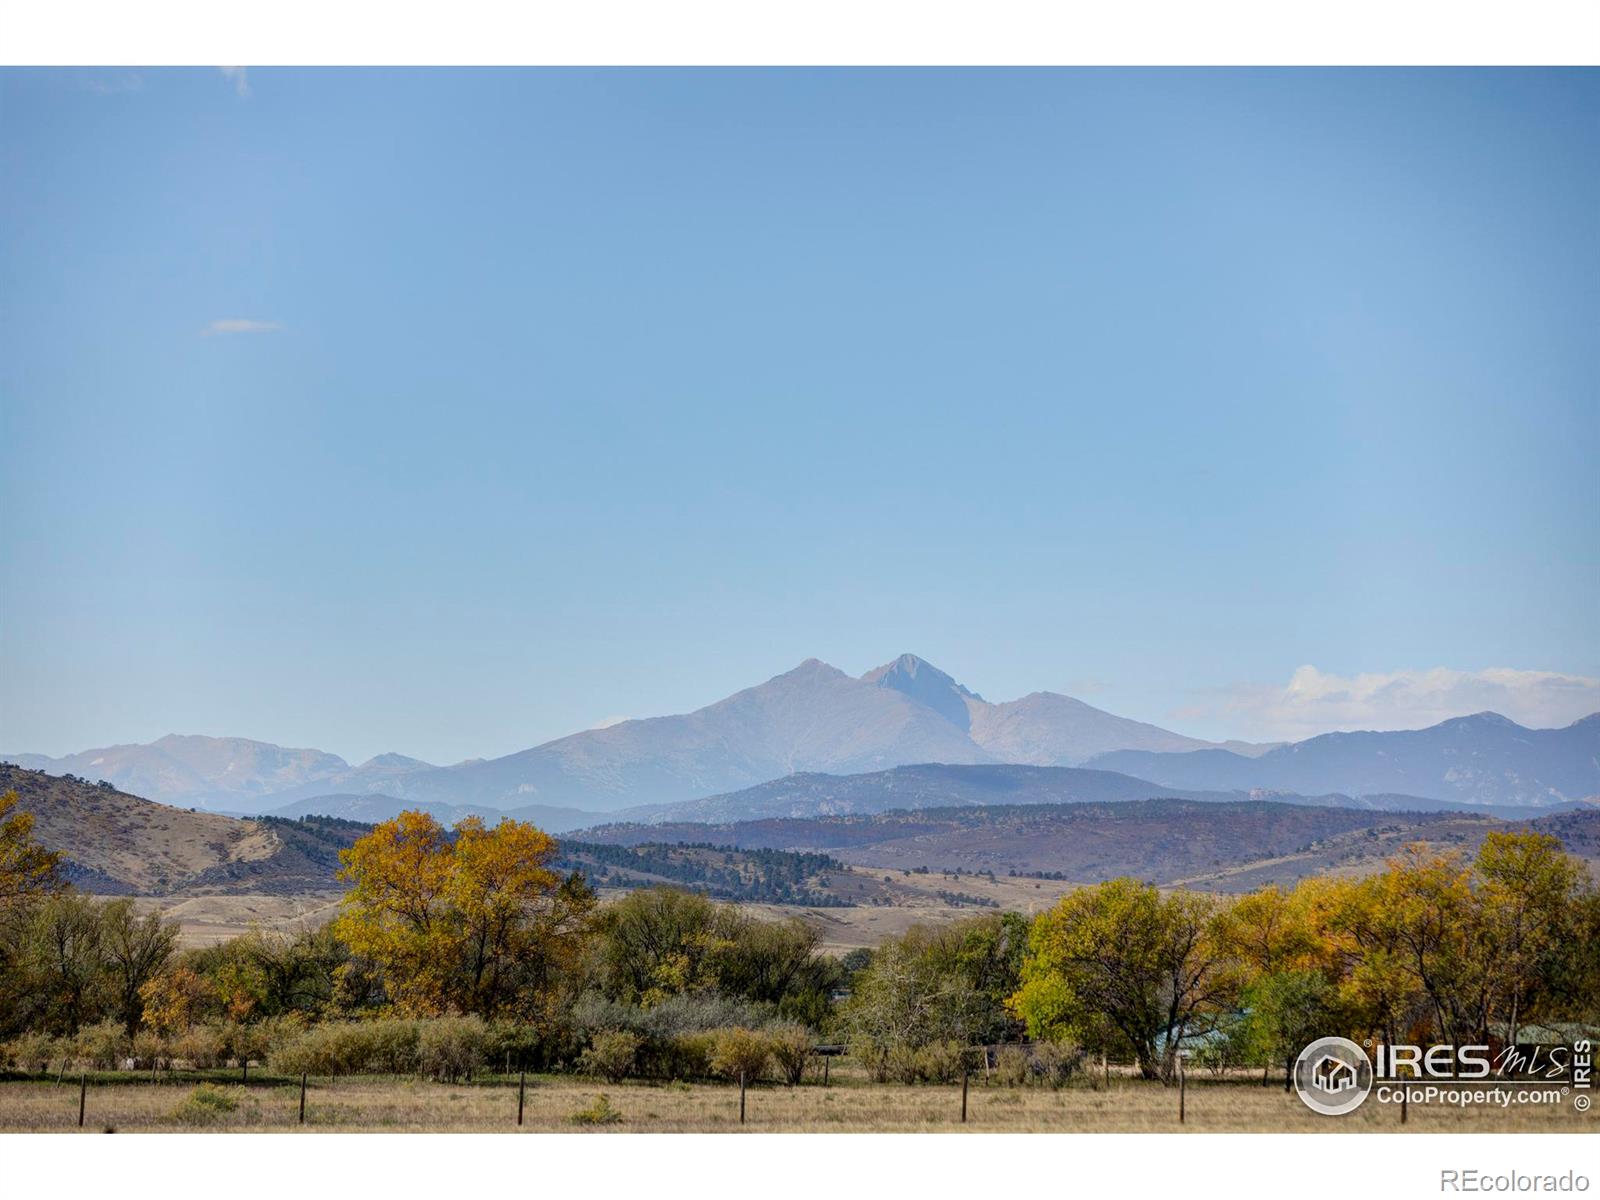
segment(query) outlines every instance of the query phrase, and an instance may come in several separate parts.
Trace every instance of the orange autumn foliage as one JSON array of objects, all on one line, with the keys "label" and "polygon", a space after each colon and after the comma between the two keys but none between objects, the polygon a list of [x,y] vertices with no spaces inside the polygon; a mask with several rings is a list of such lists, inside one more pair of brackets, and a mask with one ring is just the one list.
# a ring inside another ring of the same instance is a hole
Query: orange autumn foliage
[{"label": "orange autumn foliage", "polygon": [[391,1004],[412,1015],[471,1013],[536,1020],[549,1015],[565,967],[580,953],[582,933],[595,898],[579,876],[563,877],[548,866],[558,849],[554,839],[531,824],[506,819],[491,829],[475,816],[459,822],[453,836],[426,813],[408,811],[380,825],[343,854],[340,877],[351,884],[335,928],[354,954],[373,962],[382,974]]}]

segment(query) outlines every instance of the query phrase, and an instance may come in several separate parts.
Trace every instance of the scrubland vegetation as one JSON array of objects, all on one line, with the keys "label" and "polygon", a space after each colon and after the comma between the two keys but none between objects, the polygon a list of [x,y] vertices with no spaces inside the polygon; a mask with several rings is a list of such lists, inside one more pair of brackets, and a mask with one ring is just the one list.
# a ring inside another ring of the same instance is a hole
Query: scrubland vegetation
[{"label": "scrubland vegetation", "polygon": [[[991,911],[833,959],[802,921],[766,922],[699,894],[649,887],[602,907],[580,874],[556,872],[557,843],[530,824],[462,822],[452,834],[416,812],[378,826],[342,855],[347,896],[333,924],[297,935],[257,931],[208,948],[179,952],[172,924],[62,887],[53,857],[33,843],[28,819],[7,799],[0,813],[0,1067],[21,1078],[0,1086],[0,1128],[61,1127],[65,1079],[94,1076],[95,1121],[129,1127],[242,1128],[298,1124],[287,1090],[313,1079],[307,1124],[362,1128],[458,1128],[503,1126],[515,1078],[531,1072],[527,1128],[721,1128],[740,1080],[754,1089],[761,1128],[946,1128],[963,1075],[975,1088],[971,1124],[991,1128],[1164,1128],[1181,1048],[1199,1122],[1218,1128],[1300,1128],[1303,1115],[1279,1087],[1284,1061],[1314,1037],[1340,1032],[1359,1041],[1513,1041],[1533,1023],[1595,1024],[1600,1013],[1600,898],[1580,866],[1548,835],[1492,833],[1473,861],[1412,850],[1366,880],[1317,879],[1231,898],[1160,890],[1125,878],[1075,890],[1038,918]],[[1541,1127],[1558,1116],[1524,1111],[1483,1117],[1487,1127]],[[846,1051],[821,1090],[819,1044]]]}]

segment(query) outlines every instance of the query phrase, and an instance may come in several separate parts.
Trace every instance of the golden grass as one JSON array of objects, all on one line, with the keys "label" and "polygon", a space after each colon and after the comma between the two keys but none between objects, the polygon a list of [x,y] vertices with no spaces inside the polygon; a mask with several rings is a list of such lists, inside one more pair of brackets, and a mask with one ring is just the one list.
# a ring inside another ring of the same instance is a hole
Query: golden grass
[{"label": "golden grass", "polygon": [[[1570,1104],[1464,1109],[1413,1104],[1403,1127],[1397,1109],[1371,1101],[1343,1119],[1316,1116],[1279,1086],[1191,1079],[1186,1096],[1186,1123],[1178,1124],[1178,1091],[1139,1081],[1114,1078],[1109,1086],[1009,1087],[972,1081],[967,1125],[960,1124],[960,1086],[870,1085],[855,1068],[838,1063],[830,1088],[811,1081],[797,1088],[766,1083],[748,1090],[746,1131],[751,1132],[1507,1132],[1597,1132],[1595,1114],[1578,1114]],[[314,1080],[308,1092],[306,1131],[516,1132],[516,1079],[456,1085],[367,1077],[336,1081]],[[595,1132],[738,1132],[738,1088],[724,1083],[612,1084],[568,1076],[542,1076],[528,1080],[523,1132],[581,1131],[571,1118],[603,1092],[623,1116],[620,1124],[592,1127]],[[184,1107],[196,1080],[182,1073],[160,1083],[100,1080],[88,1087],[85,1131],[298,1131],[298,1081],[253,1080],[249,1086],[220,1083],[234,1107],[216,1106],[196,1125],[193,1106]],[[0,1131],[76,1132],[79,1088],[70,1080],[0,1082]]]},{"label": "golden grass", "polygon": [[286,895],[255,893],[214,893],[140,898],[137,902],[141,910],[159,912],[164,918],[180,923],[180,944],[186,949],[209,946],[246,933],[255,928],[293,933],[320,927],[335,915],[343,891],[324,890]]},{"label": "golden grass", "polygon": [[[819,931],[823,951],[840,955],[854,948],[876,946],[887,938],[904,934],[911,926],[952,923],[997,909],[949,905],[934,894],[940,887],[993,898],[1001,909],[1032,915],[1047,908],[1075,885],[1060,882],[1002,878],[992,882],[984,878],[963,876],[958,884],[939,875],[905,877],[892,873],[902,902],[891,906],[866,905],[844,908],[746,904],[738,906],[759,918],[780,921],[800,916]],[[324,890],[287,894],[247,892],[210,892],[139,898],[142,911],[154,911],[180,924],[180,943],[186,948],[208,946],[256,928],[289,931],[319,927],[335,915],[342,891]],[[627,894],[625,889],[600,889],[603,900],[611,901]]]}]

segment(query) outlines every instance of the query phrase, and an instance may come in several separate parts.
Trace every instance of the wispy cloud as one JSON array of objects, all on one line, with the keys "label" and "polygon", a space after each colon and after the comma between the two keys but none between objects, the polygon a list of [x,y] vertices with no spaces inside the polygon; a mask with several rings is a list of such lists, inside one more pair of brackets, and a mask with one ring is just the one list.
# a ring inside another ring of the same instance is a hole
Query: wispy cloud
[{"label": "wispy cloud", "polygon": [[280,331],[283,327],[279,322],[264,320],[236,318],[212,320],[202,331],[203,336],[242,334],[253,334],[268,333]]},{"label": "wispy cloud", "polygon": [[625,716],[613,715],[604,718],[589,727],[590,730],[599,730],[606,729],[630,720],[631,718]]},{"label": "wispy cloud", "polygon": [[144,85],[143,77],[131,71],[108,75],[100,75],[84,78],[81,85],[87,91],[101,95],[127,94],[141,91]]},{"label": "wispy cloud", "polygon": [[222,66],[218,68],[226,80],[232,83],[239,98],[248,98],[250,94],[250,87],[248,79],[247,68],[242,66]]},{"label": "wispy cloud", "polygon": [[1325,673],[1308,664],[1295,671],[1287,685],[1241,683],[1223,688],[1174,714],[1178,717],[1222,721],[1246,737],[1295,740],[1334,730],[1393,730],[1425,727],[1453,717],[1492,710],[1530,727],[1560,727],[1600,709],[1600,679],[1543,671],[1502,668],[1468,671],[1440,667],[1343,676]]}]

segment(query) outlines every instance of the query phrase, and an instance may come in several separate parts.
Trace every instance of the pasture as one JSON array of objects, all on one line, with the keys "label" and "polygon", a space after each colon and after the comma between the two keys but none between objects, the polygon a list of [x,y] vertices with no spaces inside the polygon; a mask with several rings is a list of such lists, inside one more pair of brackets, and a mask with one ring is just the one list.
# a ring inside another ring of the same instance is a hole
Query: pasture
[{"label": "pasture", "polygon": [[[300,1122],[300,1080],[256,1072],[243,1084],[235,1071],[171,1072],[152,1082],[148,1074],[90,1073],[83,1090],[85,1132],[621,1132],[676,1133],[799,1132],[1088,1133],[1189,1132],[1440,1133],[1597,1132],[1595,1114],[1577,1112],[1571,1103],[1474,1107],[1410,1104],[1404,1125],[1398,1107],[1370,1100],[1355,1113],[1341,1118],[1318,1117],[1278,1083],[1190,1075],[1180,1125],[1178,1090],[1121,1075],[1058,1087],[1005,1085],[973,1076],[967,1098],[967,1121],[961,1122],[962,1086],[874,1084],[849,1061],[833,1064],[828,1087],[813,1079],[794,1087],[765,1083],[747,1089],[745,1125],[739,1122],[739,1087],[725,1082],[607,1082],[569,1075],[528,1076],[521,1128],[517,1127],[518,1077],[493,1075],[457,1085],[375,1075],[308,1081],[304,1125]],[[46,1076],[0,1081],[0,1132],[78,1132],[80,1080]],[[617,1118],[613,1123],[583,1124],[575,1115],[594,1108],[601,1093]]]}]

